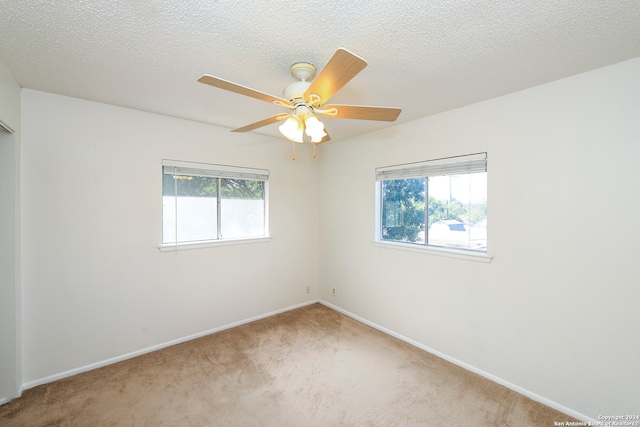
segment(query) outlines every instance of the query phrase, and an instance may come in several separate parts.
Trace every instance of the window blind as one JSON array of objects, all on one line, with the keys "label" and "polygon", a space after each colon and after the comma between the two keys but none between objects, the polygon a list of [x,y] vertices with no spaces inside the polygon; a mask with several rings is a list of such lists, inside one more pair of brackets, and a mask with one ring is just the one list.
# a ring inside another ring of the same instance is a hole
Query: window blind
[{"label": "window blind", "polygon": [[377,181],[399,179],[426,177],[432,176],[455,175],[484,172],[487,171],[487,152],[454,157],[437,159],[421,162],[396,165],[376,168],[375,172]]},{"label": "window blind", "polygon": [[195,176],[244,179],[251,180],[268,181],[269,175],[269,170],[252,168],[231,166],[178,161],[170,160],[163,160],[163,173],[172,175]]}]

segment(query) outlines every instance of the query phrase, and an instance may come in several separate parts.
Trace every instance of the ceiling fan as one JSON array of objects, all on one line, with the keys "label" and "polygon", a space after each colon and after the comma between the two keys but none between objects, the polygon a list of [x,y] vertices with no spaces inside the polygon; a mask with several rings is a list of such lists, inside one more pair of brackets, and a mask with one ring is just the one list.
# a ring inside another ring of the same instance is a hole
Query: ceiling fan
[{"label": "ceiling fan", "polygon": [[198,82],[258,99],[289,109],[291,112],[278,114],[248,125],[232,130],[232,132],[247,132],[279,121],[283,122],[279,127],[281,133],[289,140],[300,143],[305,142],[305,133],[314,146],[329,141],[330,137],[326,131],[323,123],[318,119],[318,115],[334,118],[356,119],[394,122],[402,110],[397,108],[328,104],[329,99],[348,82],[367,66],[367,61],[344,49],[338,49],[318,75],[315,66],[309,63],[295,63],[290,68],[291,75],[298,80],[286,86],[282,98],[265,93],[216,77],[206,74],[199,78]]}]

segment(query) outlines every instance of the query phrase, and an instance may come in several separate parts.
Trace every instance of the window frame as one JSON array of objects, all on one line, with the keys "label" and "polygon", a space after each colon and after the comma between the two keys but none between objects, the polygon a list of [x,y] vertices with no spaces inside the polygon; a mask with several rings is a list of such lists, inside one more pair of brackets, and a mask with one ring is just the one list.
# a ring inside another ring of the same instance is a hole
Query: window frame
[{"label": "window frame", "polygon": [[[162,159],[162,178],[173,167],[173,173],[179,174],[217,178],[217,197],[216,201],[217,219],[216,230],[217,238],[191,241],[178,241],[177,236],[175,242],[163,242],[164,238],[161,233],[159,248],[161,252],[189,249],[194,249],[242,244],[266,242],[271,240],[269,224],[269,170],[254,168],[206,163]],[[221,232],[221,223],[222,219],[221,208],[222,191],[221,184],[224,178],[234,178],[259,181],[263,181],[264,223],[264,234],[247,237],[222,237]],[[161,222],[164,229],[164,207],[161,213]]]},{"label": "window frame", "polygon": [[[417,243],[383,239],[382,235],[383,221],[382,215],[383,211],[382,205],[383,199],[382,185],[385,180],[415,178],[426,178],[430,176],[445,176],[464,175],[474,173],[487,172],[487,152],[442,158],[425,161],[379,167],[375,169],[375,232],[373,245],[377,247],[402,250],[488,263],[492,260],[493,256],[488,253],[489,248],[488,243],[485,251],[470,249],[446,247],[429,245],[426,237],[424,243]],[[428,226],[428,183],[425,181],[425,230]]]}]

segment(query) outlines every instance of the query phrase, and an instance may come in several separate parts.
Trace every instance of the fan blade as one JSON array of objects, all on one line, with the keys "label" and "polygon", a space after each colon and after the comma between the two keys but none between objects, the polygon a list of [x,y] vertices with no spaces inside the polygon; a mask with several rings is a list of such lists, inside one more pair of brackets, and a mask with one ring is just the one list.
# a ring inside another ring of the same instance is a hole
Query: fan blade
[{"label": "fan blade", "polygon": [[314,93],[320,97],[320,104],[324,104],[339,90],[362,70],[367,66],[367,62],[361,58],[344,49],[338,49],[307,89],[304,95],[305,100],[309,101],[309,96]]},{"label": "fan blade", "polygon": [[338,111],[336,115],[331,115],[327,114],[327,117],[334,118],[358,119],[363,120],[388,121],[390,122],[396,120],[402,110],[398,108],[384,107],[357,106],[345,105],[324,105],[321,110],[329,110],[334,108]]},{"label": "fan blade", "polygon": [[213,86],[222,89],[234,92],[243,95],[251,97],[271,103],[277,101],[290,106],[291,104],[288,100],[252,89],[226,80],[209,75],[204,75],[197,80],[199,82]]},{"label": "fan blade", "polygon": [[289,116],[289,114],[278,114],[273,116],[272,116],[254,123],[247,125],[243,127],[232,130],[232,132],[245,132],[249,131],[271,124],[283,119]]}]

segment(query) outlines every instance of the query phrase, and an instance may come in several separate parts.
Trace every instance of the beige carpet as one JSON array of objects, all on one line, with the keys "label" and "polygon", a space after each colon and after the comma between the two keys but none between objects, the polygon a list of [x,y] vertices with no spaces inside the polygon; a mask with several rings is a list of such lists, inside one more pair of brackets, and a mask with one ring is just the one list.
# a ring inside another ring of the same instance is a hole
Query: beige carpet
[{"label": "beige carpet", "polygon": [[571,418],[503,387],[384,334],[319,304],[314,304],[136,358],[25,391],[23,396],[0,407],[0,426],[385,426],[553,426],[555,421],[567,421]]}]

